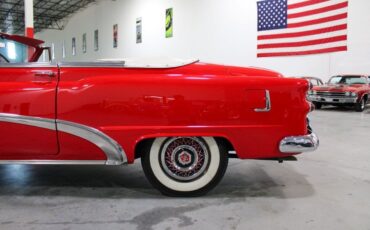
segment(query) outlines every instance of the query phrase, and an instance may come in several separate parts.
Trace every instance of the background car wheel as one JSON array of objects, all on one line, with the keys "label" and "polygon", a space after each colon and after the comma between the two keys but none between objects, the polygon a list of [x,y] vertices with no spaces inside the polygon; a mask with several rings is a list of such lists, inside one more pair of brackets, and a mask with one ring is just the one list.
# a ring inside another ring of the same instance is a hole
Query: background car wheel
[{"label": "background car wheel", "polygon": [[142,164],[144,172],[146,176],[153,186],[165,195],[172,196],[197,196],[204,195],[218,184],[224,175],[228,164],[228,157],[227,152],[224,146],[218,144],[214,138],[210,137],[173,137],[169,138],[156,138],[151,146],[149,151],[142,158]]},{"label": "background car wheel", "polygon": [[322,104],[317,102],[314,102],[315,108],[316,109],[321,109],[322,108]]},{"label": "background car wheel", "polygon": [[363,97],[360,102],[356,103],[355,108],[355,109],[357,112],[361,112],[364,111],[364,110],[366,106],[366,101]]}]

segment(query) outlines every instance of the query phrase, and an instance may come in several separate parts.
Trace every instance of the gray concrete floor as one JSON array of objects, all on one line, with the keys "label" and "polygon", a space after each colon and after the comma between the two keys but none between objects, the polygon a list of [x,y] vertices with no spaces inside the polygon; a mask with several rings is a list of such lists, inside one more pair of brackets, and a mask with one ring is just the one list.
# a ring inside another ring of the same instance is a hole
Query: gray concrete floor
[{"label": "gray concrete floor", "polygon": [[112,167],[10,166],[0,166],[0,230],[25,229],[106,229],[172,230],[177,229],[238,229],[242,230],[251,229],[359,229],[370,230],[370,109],[361,114],[347,109],[336,109],[330,108],[314,112],[311,116],[312,124],[321,139],[321,147],[317,152],[301,155],[298,162],[290,162],[282,164],[271,162],[231,160],[227,173],[221,184],[206,197],[188,199],[163,197],[149,185],[142,173],[140,163],[130,167]]}]

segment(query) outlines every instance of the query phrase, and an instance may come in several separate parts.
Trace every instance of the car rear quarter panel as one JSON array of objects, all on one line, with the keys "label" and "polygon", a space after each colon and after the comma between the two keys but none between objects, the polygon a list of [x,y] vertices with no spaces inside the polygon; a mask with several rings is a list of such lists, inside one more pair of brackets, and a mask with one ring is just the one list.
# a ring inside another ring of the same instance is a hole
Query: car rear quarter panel
[{"label": "car rear quarter panel", "polygon": [[[183,67],[161,70],[155,69],[93,68],[71,67],[62,67],[60,71],[61,76],[58,88],[58,119],[79,123],[99,129],[121,144],[127,155],[129,163],[133,163],[135,156],[135,148],[138,142],[145,139],[164,136],[211,136],[224,137],[230,141],[240,158],[265,158],[282,156],[278,149],[279,141],[286,136],[306,134],[306,116],[310,107],[304,98],[308,87],[307,81],[274,77],[269,72],[268,77],[263,77],[263,71],[259,70],[255,72],[249,69],[234,71],[223,66],[195,64]],[[60,133],[61,154],[68,156],[78,152],[79,144],[77,139],[72,140],[64,134]],[[270,112],[258,113],[253,109],[266,107],[264,95],[265,90],[270,90],[272,107]],[[104,154],[97,149],[88,149],[86,145],[83,154],[98,159],[103,158]]]}]

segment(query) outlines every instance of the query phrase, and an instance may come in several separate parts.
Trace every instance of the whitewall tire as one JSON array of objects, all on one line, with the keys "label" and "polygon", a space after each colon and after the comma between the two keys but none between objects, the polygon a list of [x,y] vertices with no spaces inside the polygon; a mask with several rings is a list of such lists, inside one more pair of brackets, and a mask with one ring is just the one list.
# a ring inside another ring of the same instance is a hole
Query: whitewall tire
[{"label": "whitewall tire", "polygon": [[142,165],[146,176],[153,186],[160,190],[163,194],[173,196],[197,196],[205,194],[219,183],[223,176],[226,170],[228,162],[228,155],[223,146],[219,145],[213,137],[166,137],[162,138],[156,138],[146,153],[142,158]]}]

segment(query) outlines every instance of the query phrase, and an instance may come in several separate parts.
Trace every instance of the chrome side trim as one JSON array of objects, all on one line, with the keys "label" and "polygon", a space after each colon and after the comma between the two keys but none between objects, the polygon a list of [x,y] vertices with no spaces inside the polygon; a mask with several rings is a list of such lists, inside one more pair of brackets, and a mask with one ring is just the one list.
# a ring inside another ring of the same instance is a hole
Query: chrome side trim
[{"label": "chrome side trim", "polygon": [[44,62],[30,62],[28,63],[0,63],[0,68],[57,68],[57,64],[56,63]]},{"label": "chrome side trim", "polygon": [[95,160],[97,161],[87,160],[0,160],[0,165],[7,165],[11,164],[20,165],[105,165],[106,163],[106,161],[101,161]]},{"label": "chrome side trim", "polygon": [[266,104],[265,108],[257,108],[256,107],[255,112],[270,112],[271,110],[271,99],[269,90],[265,90],[265,96]]},{"label": "chrome side trim", "polygon": [[114,68],[122,68],[125,66],[125,62],[123,61],[98,61],[94,62],[61,62],[57,65],[60,67],[82,67],[91,68],[98,67],[105,68],[103,67]]},{"label": "chrome side trim", "polygon": [[4,122],[20,124],[24,125],[37,127],[52,130],[56,130],[56,124],[54,119],[50,119],[34,117],[24,116],[12,114],[0,113],[0,122]]},{"label": "chrome side trim", "polygon": [[102,132],[94,128],[79,124],[71,122],[60,120],[56,120],[57,126],[58,131],[68,133],[82,138],[90,142],[95,144],[97,146],[106,154],[107,158],[106,165],[119,165],[123,164],[127,162],[127,158],[125,153],[121,146],[115,141],[111,138]]},{"label": "chrome side trim", "polygon": [[110,165],[121,165],[127,163],[127,157],[124,151],[120,145],[114,140],[102,132],[94,128],[79,124],[67,121],[50,119],[18,115],[12,114],[0,113],[0,122],[4,122],[13,123],[36,127],[68,133],[86,140],[94,144],[102,150],[105,154],[107,158],[105,164]]},{"label": "chrome side trim", "polygon": [[280,152],[285,153],[298,153],[315,151],[319,146],[319,139],[316,134],[313,133],[308,135],[302,136],[297,136],[287,137],[282,140],[279,147]]}]

